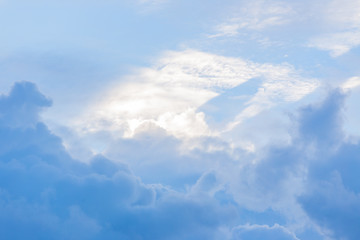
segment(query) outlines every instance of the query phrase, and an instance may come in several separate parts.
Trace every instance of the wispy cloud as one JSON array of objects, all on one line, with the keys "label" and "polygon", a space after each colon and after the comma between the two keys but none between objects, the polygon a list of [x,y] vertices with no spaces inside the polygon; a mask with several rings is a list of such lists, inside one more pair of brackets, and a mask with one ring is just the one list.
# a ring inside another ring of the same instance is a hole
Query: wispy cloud
[{"label": "wispy cloud", "polygon": [[350,0],[342,1],[338,0],[334,0],[323,6],[322,11],[319,11],[326,27],[328,29],[327,33],[323,33],[310,39],[309,46],[317,48],[321,50],[329,51],[332,57],[337,57],[342,55],[346,53],[351,49],[360,45],[360,18],[359,14],[360,10],[360,1],[356,0]]},{"label": "wispy cloud", "polygon": [[[301,2],[267,1],[258,0],[247,3],[241,2],[235,8],[239,9],[238,11],[234,10],[230,13],[230,17],[215,25],[214,29],[214,33],[208,35],[211,38],[221,37],[226,40],[233,39],[249,41],[258,41],[261,45],[264,38],[269,42],[275,42],[280,41],[282,46],[292,46],[295,42],[299,47],[303,47],[305,37],[306,47],[316,48],[323,51],[328,51],[332,57],[336,57],[341,56],[360,44],[360,18],[358,14],[360,10],[360,2],[357,0],[350,0],[342,1],[338,0],[328,1],[324,1],[320,4],[313,2],[305,1]],[[301,39],[296,39],[300,36],[297,31],[302,32]],[[271,40],[276,38],[277,41]]]},{"label": "wispy cloud", "polygon": [[342,89],[344,89],[346,91],[356,88],[360,86],[360,77],[355,76],[357,77],[352,77],[348,79],[341,85]]},{"label": "wispy cloud", "polygon": [[252,30],[255,31],[260,31],[271,27],[283,25],[288,23],[292,21],[295,12],[290,5],[284,2],[268,1],[264,1],[254,1],[241,5],[238,12],[231,14],[235,16],[231,18],[220,24],[215,27],[215,34],[209,36],[212,37],[229,37],[238,35],[242,31]]},{"label": "wispy cloud", "polygon": [[[17,83],[9,95],[1,96],[0,149],[0,204],[2,228],[0,230],[1,236],[6,239],[24,239],[30,235],[34,238],[73,239],[132,239],[136,238],[147,239],[182,239],[187,238],[204,239],[213,239],[222,238],[220,228],[226,223],[237,217],[233,207],[223,206],[206,196],[194,198],[161,185],[146,185],[123,164],[113,162],[102,156],[96,156],[92,158],[89,164],[84,164],[72,159],[63,146],[60,138],[52,134],[44,124],[36,119],[32,124],[12,125],[8,124],[14,116],[23,117],[24,112],[31,115],[39,115],[38,109],[45,106],[39,99],[46,99],[37,89],[35,85],[30,83]],[[18,94],[19,89],[26,98]],[[11,114],[3,114],[12,109]],[[29,108],[25,106],[34,106],[37,108]]]},{"label": "wispy cloud", "polygon": [[165,4],[169,2],[169,0],[136,0],[137,4],[140,10],[140,12],[145,13],[152,12],[152,11],[161,9]]},{"label": "wispy cloud", "polygon": [[233,231],[233,239],[255,239],[253,238],[265,239],[298,240],[299,240],[294,233],[293,233],[284,227],[277,224],[273,226],[263,225],[254,225],[246,224],[248,225],[244,225],[236,227]]},{"label": "wispy cloud", "polygon": [[333,57],[337,57],[342,55],[346,53],[351,49],[356,46],[360,45],[360,29],[356,29],[352,31],[349,31],[341,32],[330,34],[324,35],[317,37],[314,38],[310,40],[309,46],[317,48],[321,50],[329,51],[331,56]]}]

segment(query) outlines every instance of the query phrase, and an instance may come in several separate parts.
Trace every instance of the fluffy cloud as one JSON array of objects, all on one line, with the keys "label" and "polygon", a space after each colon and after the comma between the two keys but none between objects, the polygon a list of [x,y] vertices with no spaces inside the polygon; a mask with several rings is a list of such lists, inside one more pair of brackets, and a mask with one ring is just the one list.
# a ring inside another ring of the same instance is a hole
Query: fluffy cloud
[{"label": "fluffy cloud", "polygon": [[249,30],[260,31],[270,27],[279,26],[287,24],[291,22],[295,13],[291,5],[285,2],[277,1],[264,1],[255,1],[244,3],[242,5],[236,13],[233,13],[234,17],[233,17],[221,24],[216,26],[215,29],[216,33],[209,37],[232,37],[238,35],[242,32]]},{"label": "fluffy cloud", "polygon": [[[358,157],[359,145],[346,142],[341,129],[344,95],[338,91],[333,91],[322,104],[305,106],[300,110],[294,125],[298,129],[292,133],[292,143],[284,147],[272,146],[258,155],[243,152],[239,160],[221,150],[211,152],[196,150],[185,156],[176,151],[180,140],[165,134],[160,136],[158,132],[139,135],[134,139],[117,140],[112,147],[122,150],[112,155],[137,161],[138,165],[145,165],[148,172],[158,177],[157,184],[146,184],[123,163],[111,161],[102,155],[96,155],[86,164],[76,161],[67,153],[60,138],[52,134],[44,124],[39,121],[39,111],[51,102],[30,83],[17,83],[8,96],[2,95],[0,103],[2,112],[0,147],[0,209],[1,235],[6,238],[21,239],[29,235],[41,240],[51,236],[55,239],[227,239],[309,239],[305,236],[316,236],[316,238],[355,239],[359,236],[358,228],[360,187],[357,174],[360,167]],[[9,117],[16,119],[25,115],[35,116],[29,122],[25,121],[10,125]],[[176,184],[170,181],[167,186],[161,184],[172,175],[177,175]],[[208,138],[209,142],[215,143],[216,138]],[[153,172],[164,167],[164,172]],[[16,94],[20,88],[23,94]],[[15,110],[7,111],[7,106]],[[192,176],[191,182],[185,179]],[[162,165],[168,160],[168,165]]]},{"label": "fluffy cloud", "polygon": [[[208,136],[219,136],[222,132],[233,128],[244,120],[255,116],[265,110],[285,102],[294,102],[298,101],[315,90],[319,84],[317,80],[305,78],[289,64],[274,65],[270,64],[260,64],[238,58],[225,57],[209,53],[192,50],[177,52],[167,52],[150,68],[140,69],[138,74],[128,77],[126,82],[110,88],[102,101],[94,104],[83,117],[78,120],[78,129],[82,129],[86,132],[94,132],[106,129],[114,131],[126,138],[133,137],[139,132],[147,131],[158,128],[165,130],[167,134],[174,136],[181,139],[185,139]],[[210,109],[225,109],[223,105],[236,98],[245,100],[242,105],[232,111],[233,118],[228,119],[218,128],[209,124],[208,119],[213,117]],[[254,82],[250,90],[254,92],[253,96],[243,95],[242,86],[247,82]],[[215,102],[210,100],[223,96],[223,100]],[[232,96],[226,96],[231,90]]]},{"label": "fluffy cloud", "polygon": [[[358,234],[355,222],[359,215],[357,203],[359,187],[356,174],[359,169],[357,155],[358,145],[347,143],[342,128],[344,96],[341,91],[337,90],[330,93],[328,97],[321,103],[309,105],[301,108],[297,114],[293,126],[290,144],[285,146],[269,146],[265,149],[254,154],[239,152],[238,155],[228,154],[231,146],[214,138],[207,140],[214,146],[221,146],[217,151],[205,152],[195,150],[186,155],[181,155],[176,148],[180,142],[173,138],[154,136],[149,138],[149,135],[129,140],[119,140],[107,153],[114,157],[119,156],[123,159],[131,155],[129,162],[146,181],[164,182],[177,188],[181,187],[181,183],[188,185],[194,184],[190,189],[190,195],[194,197],[203,196],[209,196],[223,203],[236,203],[240,210],[240,221],[249,222],[254,225],[241,225],[240,230],[233,233],[233,239],[251,239],[255,236],[261,236],[265,239],[306,239],[310,236],[315,239],[332,238],[340,238],[355,239]],[[137,148],[143,151],[135,153]],[[338,180],[334,181],[334,173]],[[285,225],[280,227],[277,223]],[[256,225],[260,223],[268,225]],[[155,172],[155,177],[151,176]]]},{"label": "fluffy cloud", "polygon": [[235,201],[238,201],[240,205],[259,211],[270,208],[283,213],[289,220],[296,216],[295,222],[302,221],[309,223],[308,217],[318,225],[320,233],[325,236],[337,239],[356,239],[359,235],[357,223],[360,215],[358,202],[360,186],[356,176],[360,166],[358,157],[359,145],[346,142],[342,129],[344,95],[338,91],[333,91],[324,102],[318,105],[311,105],[301,109],[297,120],[298,128],[297,134],[293,134],[292,144],[286,147],[277,148],[272,147],[264,157],[251,164],[240,169],[240,174],[229,190],[233,193]]},{"label": "fluffy cloud", "polygon": [[[0,233],[3,238],[10,239],[22,239],[30,236],[37,239],[45,239],[50,236],[54,239],[170,239],[197,239],[202,238],[213,239],[216,234],[218,227],[225,224],[236,217],[231,206],[222,207],[211,198],[193,199],[160,185],[145,185],[124,164],[112,162],[102,156],[95,156],[87,165],[72,159],[63,146],[60,138],[53,135],[42,122],[37,121],[40,107],[49,106],[49,100],[41,94],[32,83],[17,83],[9,95],[1,97],[1,105],[2,121],[0,127],[1,134],[0,163],[0,208],[2,213],[0,219],[2,227]],[[25,118],[30,115],[31,125],[27,122],[16,122],[16,125],[8,125],[11,119]]]}]

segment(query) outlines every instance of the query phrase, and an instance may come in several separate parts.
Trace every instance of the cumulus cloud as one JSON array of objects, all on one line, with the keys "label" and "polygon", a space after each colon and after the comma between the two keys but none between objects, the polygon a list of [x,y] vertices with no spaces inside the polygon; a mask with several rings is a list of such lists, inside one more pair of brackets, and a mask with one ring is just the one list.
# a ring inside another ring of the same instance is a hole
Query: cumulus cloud
[{"label": "cumulus cloud", "polygon": [[[306,132],[310,132],[309,126],[313,126],[311,131],[319,137],[311,139],[317,142],[315,154],[316,158],[312,159],[309,169],[309,174],[306,183],[306,190],[303,195],[299,197],[299,201],[309,216],[315,220],[320,226],[326,228],[331,233],[328,235],[338,239],[357,239],[360,233],[357,223],[360,215],[359,204],[360,185],[357,176],[360,165],[358,154],[360,148],[358,143],[345,142],[341,127],[342,117],[341,107],[343,100],[343,96],[335,93],[319,112],[318,109],[307,109],[306,115],[311,116],[310,121],[305,124],[308,126]],[[323,127],[319,127],[320,123]]]},{"label": "cumulus cloud", "polygon": [[360,86],[360,77],[355,76],[357,77],[352,77],[346,80],[341,86],[344,91],[348,91],[352,89],[356,88]]},{"label": "cumulus cloud", "polygon": [[[338,91],[333,91],[324,102],[318,105],[312,105],[302,108],[298,117],[298,132],[293,137],[292,144],[284,148],[271,148],[264,158],[260,159],[246,167],[239,170],[242,174],[231,187],[235,200],[241,205],[262,211],[267,208],[276,209],[291,218],[296,215],[297,221],[305,221],[309,225],[308,217],[317,223],[321,234],[328,237],[338,239],[356,239],[359,235],[357,224],[359,215],[358,209],[359,183],[355,176],[359,169],[359,161],[358,157],[359,145],[346,142],[342,130],[342,123],[344,95]],[[246,196],[235,192],[247,192]]]},{"label": "cumulus cloud", "polygon": [[[117,132],[125,138],[134,137],[137,133],[154,129],[161,128],[168,134],[180,139],[185,139],[208,136],[219,136],[222,131],[227,131],[243,121],[256,115],[263,111],[283,102],[295,102],[314,91],[319,85],[317,80],[304,77],[292,66],[288,64],[281,64],[277,65],[256,63],[238,58],[226,57],[194,50],[171,52],[166,53],[150,68],[139,69],[137,74],[127,77],[127,81],[111,87],[102,101],[94,104],[83,117],[79,119],[78,125],[86,132],[94,132],[106,129]],[[226,94],[230,91],[234,92],[232,98],[246,98],[239,108],[234,109],[233,118],[228,119],[219,129],[207,121],[212,113],[206,109],[223,109],[223,105],[229,100],[226,96],[224,101],[209,102],[213,99]],[[256,82],[251,90],[255,92],[252,96],[241,96],[242,85],[249,81]]]},{"label": "cumulus cloud", "polygon": [[[0,219],[2,226],[0,233],[5,239],[21,239],[29,237],[40,239],[45,239],[50,237],[54,239],[115,239],[197,239],[201,238],[212,239],[216,234],[217,228],[236,217],[230,207],[222,207],[213,200],[208,198],[198,199],[189,199],[185,195],[159,185],[146,185],[128,169],[127,165],[112,162],[103,156],[95,156],[87,165],[72,159],[63,146],[61,139],[52,134],[43,123],[39,122],[39,108],[49,104],[48,100],[30,83],[17,83],[8,96],[3,95],[1,100],[3,104],[1,110],[3,120],[0,125],[1,136],[0,163],[0,208],[2,213]],[[9,126],[9,122],[12,118],[17,119],[25,115],[33,116],[30,126],[27,122]],[[22,94],[18,94],[19,88]]]},{"label": "cumulus cloud", "polygon": [[[143,165],[143,170],[140,175],[144,175],[150,181],[166,182],[171,185],[178,187],[181,182],[188,185],[195,184],[188,190],[191,197],[209,196],[223,203],[235,203],[241,209],[246,209],[245,213],[240,210],[240,221],[248,221],[250,225],[240,225],[239,231],[227,232],[227,236],[232,236],[236,239],[251,239],[255,236],[260,236],[264,239],[306,239],[310,237],[315,239],[338,238],[356,239],[357,233],[355,221],[359,215],[356,203],[358,196],[359,186],[355,176],[359,166],[357,158],[358,145],[347,143],[342,130],[344,95],[340,90],[334,90],[323,102],[302,107],[296,115],[291,134],[291,144],[284,146],[270,146],[256,154],[240,153],[240,158],[236,158],[231,154],[227,154],[227,149],[232,148],[225,143],[218,151],[206,152],[195,150],[189,155],[180,155],[175,146],[179,145],[174,138],[172,143],[164,138],[163,142],[155,143],[158,137],[154,136],[151,141],[140,138],[126,141],[138,142],[134,147],[127,145],[127,153],[123,153],[124,145],[121,140],[111,149],[113,158],[122,151],[122,157],[133,154],[136,149],[143,149],[143,153],[138,153],[130,162],[138,161],[134,167]],[[157,172],[157,178],[148,178],[146,172],[162,168],[166,169],[163,173]],[[116,147],[123,150],[114,153]],[[334,173],[340,180],[334,181]],[[263,220],[268,225],[259,225]],[[166,179],[176,179],[174,183]],[[347,227],[340,225],[341,220]],[[195,174],[198,180],[191,178]],[[338,194],[336,199],[332,194]],[[350,214],[350,208],[355,211]],[[332,214],[332,219],[326,214]]]},{"label": "cumulus cloud", "polygon": [[[360,185],[357,176],[359,168],[359,144],[346,142],[342,130],[342,110],[345,97],[341,91],[334,91],[321,103],[301,108],[294,122],[297,130],[292,132],[292,143],[286,146],[270,146],[259,154],[240,153],[241,158],[235,158],[222,149],[211,152],[196,149],[186,156],[178,153],[180,141],[175,137],[157,132],[137,135],[136,138],[117,140],[112,147],[119,149],[112,157],[128,158],[139,165],[144,165],[148,172],[158,177],[157,184],[145,183],[125,164],[102,155],[96,155],[86,164],[74,160],[65,149],[60,138],[54,135],[39,119],[40,110],[51,103],[31,83],[17,83],[9,94],[1,96],[2,106],[1,111],[3,119],[0,124],[0,209],[1,235],[13,239],[22,239],[29,235],[42,240],[51,236],[55,239],[218,239],[310,239],[305,236],[314,236],[318,239],[334,238],[355,239],[359,236],[358,226]],[[33,116],[31,123],[25,122],[9,125],[9,119],[16,119],[26,114]],[[222,143],[219,139],[210,136],[206,141]],[[172,175],[177,175],[175,182],[165,182]],[[18,95],[16,89],[22,89],[22,94]],[[14,109],[9,115],[7,107]],[[165,171],[152,171],[164,167]],[[224,142],[224,148],[230,147]],[[163,165],[167,160],[169,165]]]},{"label": "cumulus cloud", "polygon": [[51,101],[39,92],[34,84],[26,82],[21,82],[23,83],[16,84],[12,89],[9,97],[5,96],[0,96],[0,122],[2,125],[16,127],[26,127],[34,125],[38,122],[38,114],[43,108],[51,105]]}]

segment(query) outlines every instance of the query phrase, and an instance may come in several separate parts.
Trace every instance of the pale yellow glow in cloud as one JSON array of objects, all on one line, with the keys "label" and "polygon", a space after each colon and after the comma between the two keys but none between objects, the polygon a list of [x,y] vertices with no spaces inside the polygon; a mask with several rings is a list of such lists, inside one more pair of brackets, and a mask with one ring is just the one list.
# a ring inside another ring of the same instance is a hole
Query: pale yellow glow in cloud
[{"label": "pale yellow glow in cloud", "polygon": [[231,125],[239,124],[240,119],[252,117],[265,109],[273,106],[282,101],[297,101],[314,90],[318,85],[317,80],[302,78],[293,67],[287,64],[277,65],[255,63],[238,58],[225,57],[194,50],[188,50],[177,52],[167,52],[150,68],[139,69],[136,74],[129,76],[104,94],[104,99],[92,107],[79,121],[82,126],[86,126],[85,131],[113,130],[122,131],[122,137],[132,137],[140,132],[153,130],[157,128],[165,130],[167,134],[183,139],[206,136],[219,136],[224,129],[212,129],[207,123],[205,113],[196,111],[199,107],[228,89],[238,86],[253,78],[262,78],[263,82],[260,88],[247,104],[247,108],[241,112]]}]

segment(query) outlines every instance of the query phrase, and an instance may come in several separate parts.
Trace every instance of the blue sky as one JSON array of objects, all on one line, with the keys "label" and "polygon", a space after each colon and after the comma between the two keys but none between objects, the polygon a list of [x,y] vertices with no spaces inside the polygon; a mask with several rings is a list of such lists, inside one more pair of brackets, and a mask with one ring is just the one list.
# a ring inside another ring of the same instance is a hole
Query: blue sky
[{"label": "blue sky", "polygon": [[360,99],[360,0],[278,1],[273,0],[235,1],[123,0],[89,1],[0,0],[0,239],[155,239],[272,240],[357,240],[360,236],[360,182],[357,175],[360,170],[360,117],[358,106]]}]

